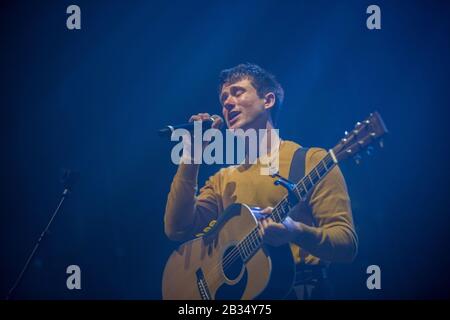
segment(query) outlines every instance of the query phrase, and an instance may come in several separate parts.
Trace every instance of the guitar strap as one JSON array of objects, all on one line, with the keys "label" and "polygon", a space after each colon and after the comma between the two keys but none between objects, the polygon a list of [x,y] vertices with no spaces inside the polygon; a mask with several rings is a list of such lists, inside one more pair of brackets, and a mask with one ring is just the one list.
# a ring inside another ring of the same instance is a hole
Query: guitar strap
[{"label": "guitar strap", "polygon": [[305,170],[306,154],[309,148],[307,148],[299,147],[295,152],[292,158],[291,164],[290,167],[288,180],[294,183],[295,183],[299,182],[301,178],[303,178],[305,174]]},{"label": "guitar strap", "polygon": [[[299,147],[294,153],[291,162],[289,173],[289,181],[294,183],[298,183],[305,175],[306,155],[309,148]],[[300,286],[296,287],[298,284],[296,280],[293,289],[287,298],[292,300],[299,299],[303,300],[303,298],[299,298],[297,291],[301,289],[305,291],[309,288],[306,286]],[[303,250],[299,253],[300,255],[303,262],[305,257],[305,252]],[[301,264],[296,266],[297,269],[299,265],[303,265]],[[296,273],[298,272],[296,269]],[[296,277],[297,279],[297,274]]]}]

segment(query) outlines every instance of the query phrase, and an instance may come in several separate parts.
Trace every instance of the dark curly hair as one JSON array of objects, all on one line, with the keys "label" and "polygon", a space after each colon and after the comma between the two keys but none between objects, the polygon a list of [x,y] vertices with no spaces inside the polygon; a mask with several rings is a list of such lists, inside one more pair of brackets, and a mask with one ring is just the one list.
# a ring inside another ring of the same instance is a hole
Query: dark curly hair
[{"label": "dark curly hair", "polygon": [[275,76],[265,70],[256,64],[249,63],[241,64],[229,69],[221,70],[219,77],[219,95],[224,84],[232,84],[241,80],[246,79],[250,80],[257,93],[260,98],[263,98],[267,93],[272,92],[275,96],[275,104],[271,109],[271,114],[272,120],[276,123],[279,111],[284,99],[284,91],[280,83],[276,80]]}]

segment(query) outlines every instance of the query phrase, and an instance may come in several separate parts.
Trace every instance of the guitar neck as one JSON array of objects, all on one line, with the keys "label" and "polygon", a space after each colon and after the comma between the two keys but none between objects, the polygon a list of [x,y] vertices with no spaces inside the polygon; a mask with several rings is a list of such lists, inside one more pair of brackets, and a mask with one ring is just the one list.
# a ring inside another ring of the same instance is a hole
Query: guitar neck
[{"label": "guitar neck", "polygon": [[[334,157],[331,150],[314,168],[295,185],[294,192],[301,202],[306,200],[308,196],[317,184],[330,172],[332,168],[336,165],[337,161]],[[270,217],[276,222],[282,222],[287,217],[289,213],[292,208],[288,200],[288,196],[285,196],[274,208]]]},{"label": "guitar neck", "polygon": [[[332,169],[337,164],[337,160],[332,151],[330,151],[311,171],[298,182],[295,185],[294,191],[296,195],[301,201],[305,201],[314,188]],[[238,244],[239,250],[244,261],[248,260],[261,246],[262,240],[258,232],[258,228],[255,228],[251,233]],[[293,205],[288,201],[288,196],[285,196],[273,209],[272,213],[268,216],[278,223],[283,222],[287,217]]]}]

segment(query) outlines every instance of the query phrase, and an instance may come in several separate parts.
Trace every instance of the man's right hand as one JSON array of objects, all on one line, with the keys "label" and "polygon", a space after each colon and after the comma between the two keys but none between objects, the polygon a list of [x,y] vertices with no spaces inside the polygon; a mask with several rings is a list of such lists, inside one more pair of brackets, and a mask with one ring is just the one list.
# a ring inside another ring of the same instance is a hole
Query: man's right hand
[{"label": "man's right hand", "polygon": [[190,116],[189,122],[198,121],[202,121],[211,119],[211,116],[214,120],[213,123],[211,127],[217,129],[219,129],[222,125],[223,121],[221,117],[219,116],[214,115],[212,116],[208,113],[199,113],[195,115]]},{"label": "man's right hand", "polygon": [[[199,113],[190,117],[189,122],[200,121],[208,120],[212,118],[213,122],[210,128],[218,129],[223,125],[223,119],[219,116],[214,115],[212,116],[208,113]],[[184,163],[194,163],[194,150],[192,150],[194,136],[192,133],[191,139],[183,139],[184,146],[183,147],[183,154],[182,159]],[[204,149],[205,149],[209,142],[204,140],[202,143],[202,153]],[[199,137],[202,139],[203,141],[203,137]]]}]

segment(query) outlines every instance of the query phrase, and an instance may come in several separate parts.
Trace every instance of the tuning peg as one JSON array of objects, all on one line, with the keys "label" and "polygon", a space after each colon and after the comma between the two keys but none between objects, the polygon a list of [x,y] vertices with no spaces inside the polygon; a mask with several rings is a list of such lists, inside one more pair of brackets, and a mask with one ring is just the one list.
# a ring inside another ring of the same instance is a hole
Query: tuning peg
[{"label": "tuning peg", "polygon": [[357,154],[353,157],[356,164],[359,165],[362,158],[360,154]]},{"label": "tuning peg", "polygon": [[348,131],[346,131],[344,133],[346,137],[348,135]]},{"label": "tuning peg", "polygon": [[381,140],[380,138],[379,143],[380,148],[383,148],[384,146],[384,142],[382,138]]},{"label": "tuning peg", "polygon": [[368,156],[372,155],[374,148],[372,146],[368,146],[366,150],[366,152]]}]

